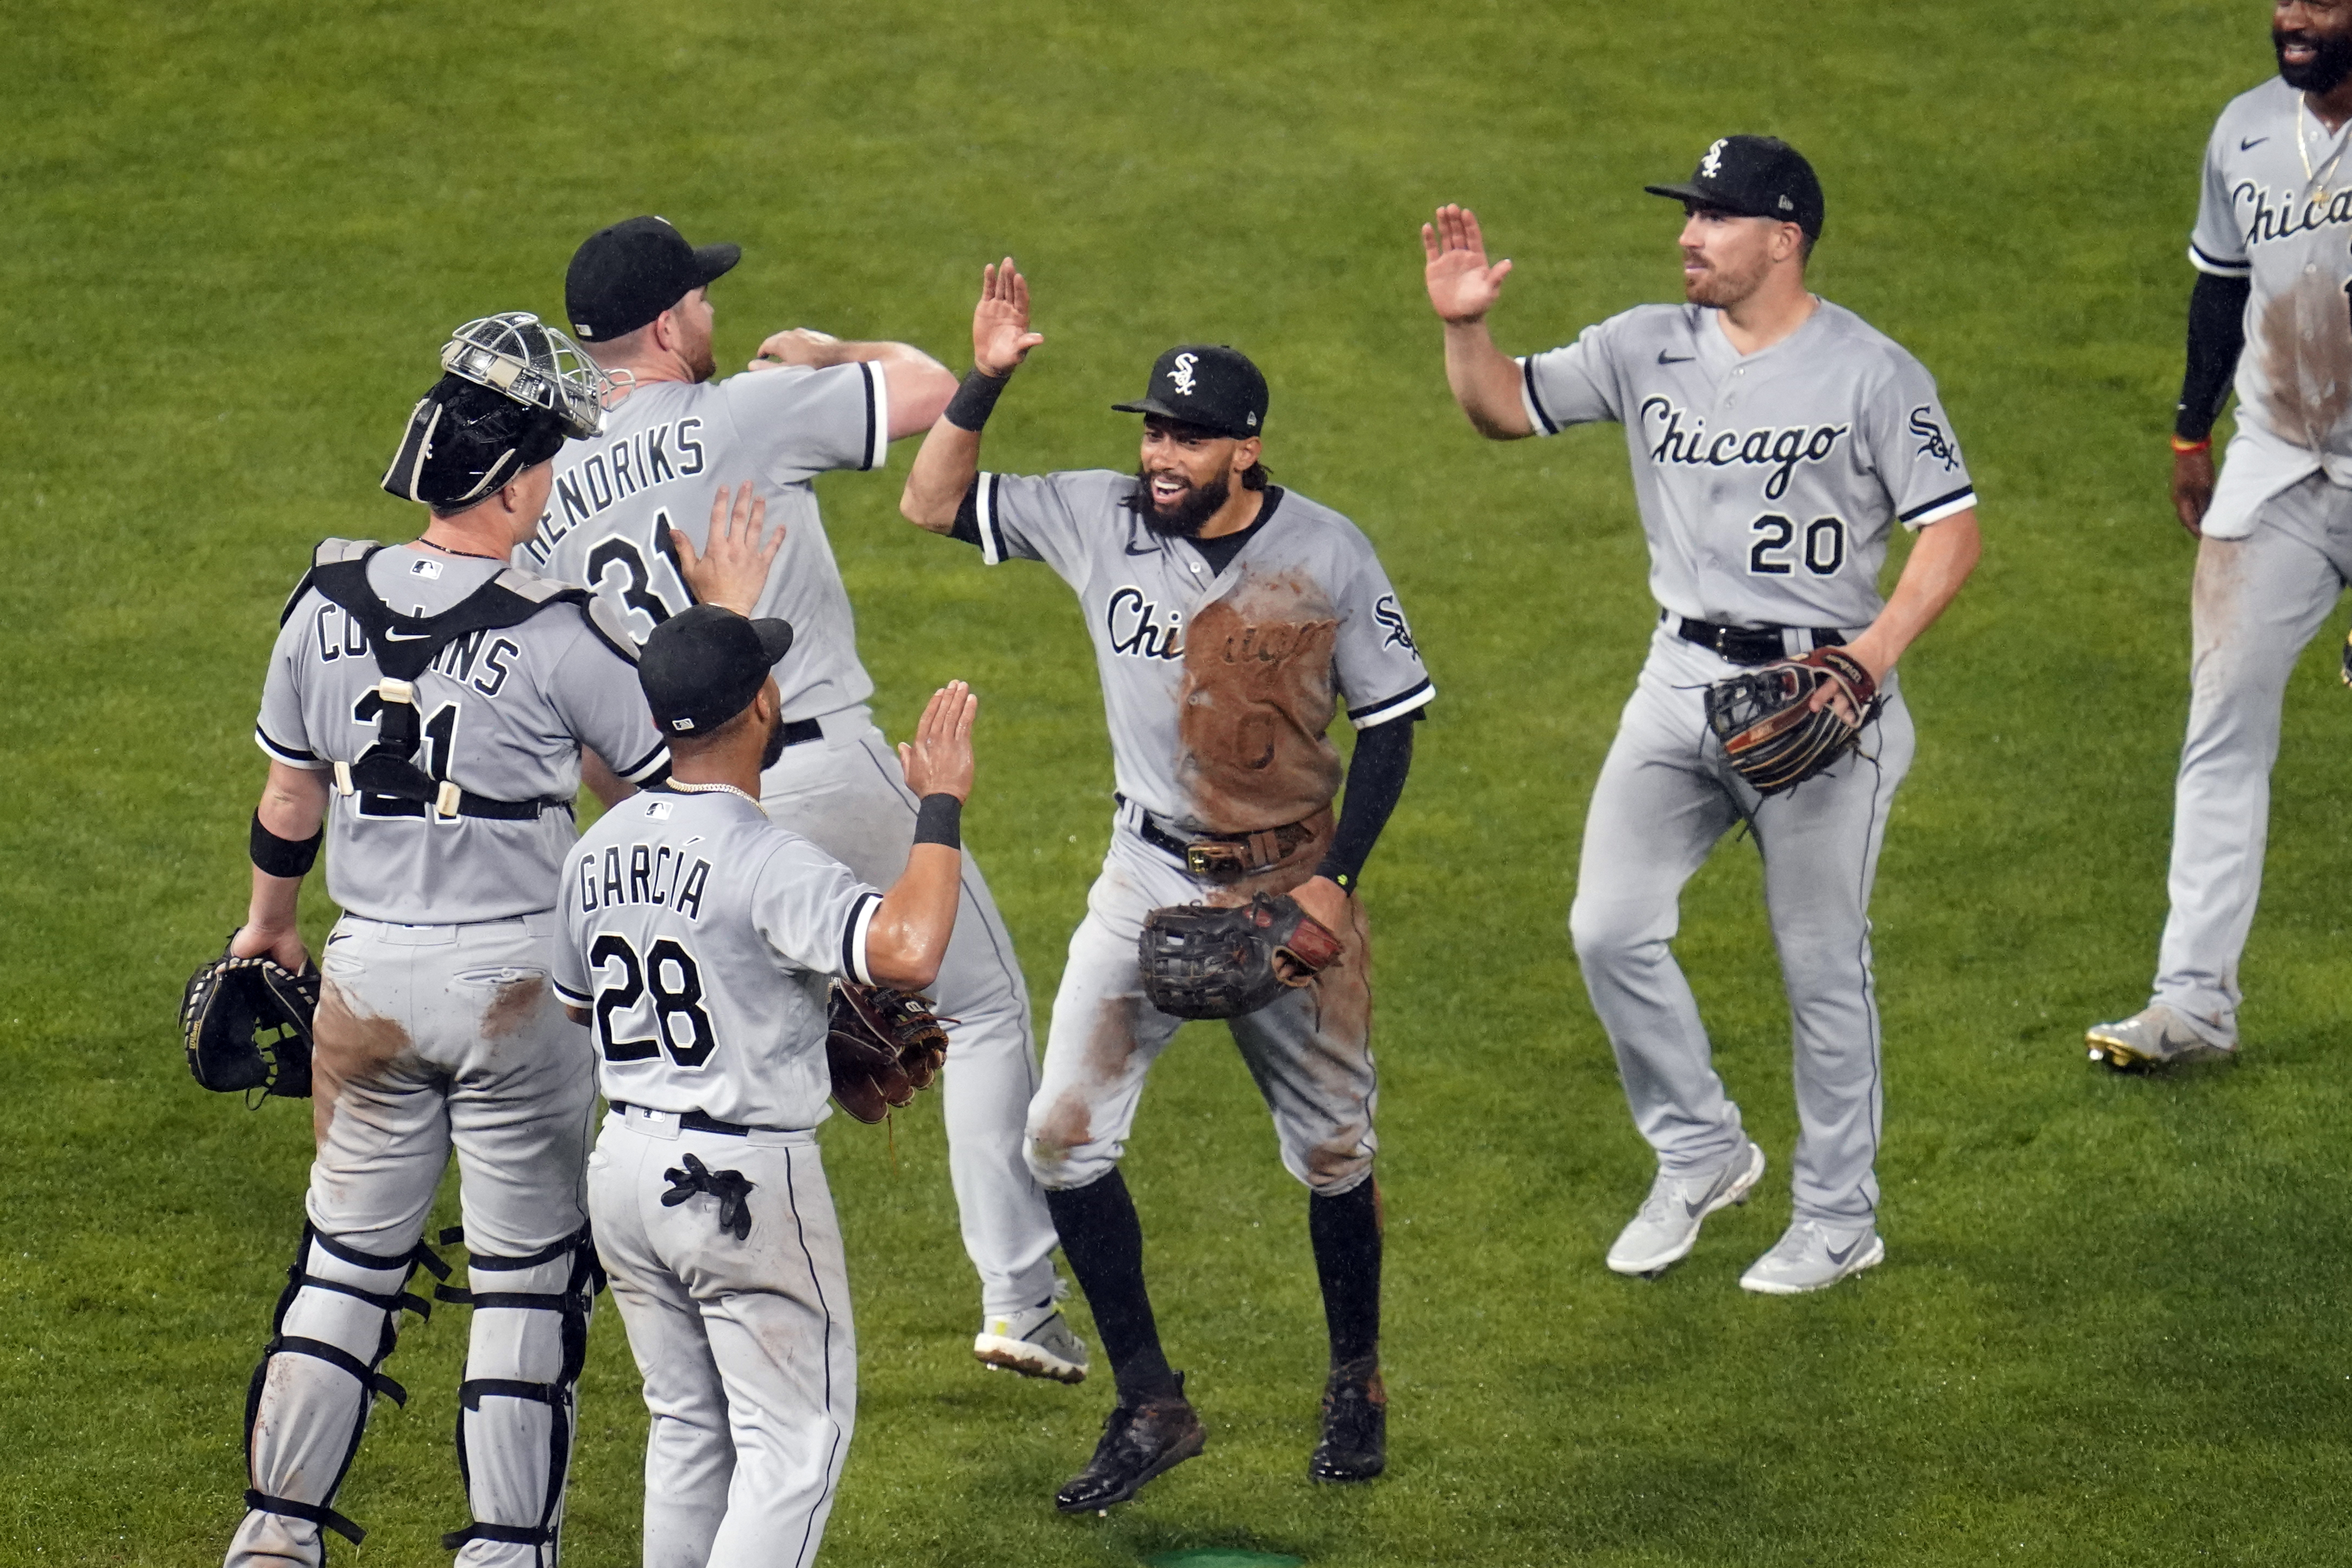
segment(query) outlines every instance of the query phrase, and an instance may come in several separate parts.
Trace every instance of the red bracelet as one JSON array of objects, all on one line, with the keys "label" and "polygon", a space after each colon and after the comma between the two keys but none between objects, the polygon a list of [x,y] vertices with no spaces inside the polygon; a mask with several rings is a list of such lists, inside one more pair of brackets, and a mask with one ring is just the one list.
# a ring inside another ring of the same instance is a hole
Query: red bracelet
[{"label": "red bracelet", "polygon": [[2176,434],[2170,437],[2171,449],[2177,455],[2209,451],[2211,445],[2210,438],[2191,442],[2185,441]]}]

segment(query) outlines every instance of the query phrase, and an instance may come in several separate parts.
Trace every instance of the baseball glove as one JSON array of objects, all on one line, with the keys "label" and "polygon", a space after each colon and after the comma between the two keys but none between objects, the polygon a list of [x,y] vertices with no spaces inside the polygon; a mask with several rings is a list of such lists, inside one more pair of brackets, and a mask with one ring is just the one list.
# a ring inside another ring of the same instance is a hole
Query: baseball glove
[{"label": "baseball glove", "polygon": [[[1876,716],[1876,684],[1863,664],[1840,647],[1816,649],[1801,659],[1777,661],[1712,684],[1705,691],[1706,722],[1722,744],[1732,767],[1763,796],[1782,792],[1833,766],[1857,744],[1861,728]],[[1826,686],[1833,698],[1813,708],[1812,698]]]},{"label": "baseball glove", "polygon": [[1164,1013],[1188,1019],[1223,1019],[1258,1010],[1286,989],[1304,987],[1341,955],[1340,938],[1309,915],[1290,897],[1256,894],[1246,906],[1164,906],[1147,915],[1138,947],[1144,990],[1153,1006]]},{"label": "baseball glove", "polygon": [[917,1092],[929,1087],[943,1063],[948,1043],[943,1024],[957,1021],[936,1018],[927,998],[908,992],[836,980],[831,990],[827,1050],[834,1100],[851,1116],[868,1124],[883,1121],[891,1109],[908,1105]]},{"label": "baseball glove", "polygon": [[198,1083],[208,1090],[229,1092],[258,1089],[271,1096],[307,1098],[311,1094],[312,1020],[320,999],[320,976],[315,965],[308,963],[298,976],[268,957],[232,957],[226,953],[197,968],[186,986],[180,1016],[181,1032],[190,1071]]}]

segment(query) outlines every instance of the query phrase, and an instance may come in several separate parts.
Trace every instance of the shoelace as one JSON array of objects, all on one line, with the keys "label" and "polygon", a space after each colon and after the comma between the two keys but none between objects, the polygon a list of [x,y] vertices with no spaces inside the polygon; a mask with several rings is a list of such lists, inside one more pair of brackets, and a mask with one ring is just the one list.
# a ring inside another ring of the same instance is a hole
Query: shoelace
[{"label": "shoelace", "polygon": [[731,1231],[739,1240],[747,1239],[752,1224],[746,1199],[755,1185],[735,1170],[710,1171],[691,1152],[684,1155],[685,1169],[667,1168],[663,1175],[672,1185],[662,1197],[664,1207],[676,1207],[698,1195],[709,1195],[719,1200],[718,1222],[721,1231]]}]

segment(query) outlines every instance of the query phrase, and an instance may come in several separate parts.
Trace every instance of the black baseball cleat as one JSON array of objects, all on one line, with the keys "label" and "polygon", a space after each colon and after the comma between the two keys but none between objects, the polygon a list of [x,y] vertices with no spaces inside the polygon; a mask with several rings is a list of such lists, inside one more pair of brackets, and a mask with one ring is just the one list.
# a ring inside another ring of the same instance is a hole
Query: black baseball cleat
[{"label": "black baseball cleat", "polygon": [[1205,1430],[1192,1405],[1181,1396],[1180,1373],[1178,1393],[1171,1398],[1155,1400],[1132,1407],[1121,1403],[1107,1417],[1103,1435],[1088,1465],[1055,1493],[1055,1507],[1067,1514],[1097,1511],[1129,1500],[1144,1485],[1181,1462],[1200,1454],[1205,1446]]},{"label": "black baseball cleat", "polygon": [[1381,1474],[1385,1467],[1386,1396],[1378,1372],[1364,1380],[1334,1378],[1323,1398],[1323,1435],[1309,1461],[1309,1476],[1314,1481],[1342,1482],[1368,1480]]}]

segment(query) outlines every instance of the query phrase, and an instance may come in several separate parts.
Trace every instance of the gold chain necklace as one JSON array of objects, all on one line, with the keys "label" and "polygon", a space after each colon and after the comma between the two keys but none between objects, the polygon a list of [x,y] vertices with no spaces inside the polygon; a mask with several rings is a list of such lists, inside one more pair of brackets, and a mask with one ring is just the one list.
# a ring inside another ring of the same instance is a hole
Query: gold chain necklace
[{"label": "gold chain necklace", "polygon": [[[2296,135],[2298,151],[2306,177],[2306,189],[2319,185],[2316,200],[2325,203],[2330,193],[2323,180],[2333,172],[2350,142],[2339,139],[2333,153],[2315,170],[2313,165],[2303,122],[2304,112],[2308,107],[2306,100],[2298,96]],[[2326,126],[2313,110],[2312,117],[2314,124],[2326,140]]]},{"label": "gold chain necklace", "polygon": [[722,792],[734,795],[751,804],[765,817],[764,808],[757,799],[735,786],[722,782],[687,782],[673,779],[667,781],[666,788],[682,793],[704,794]]}]

